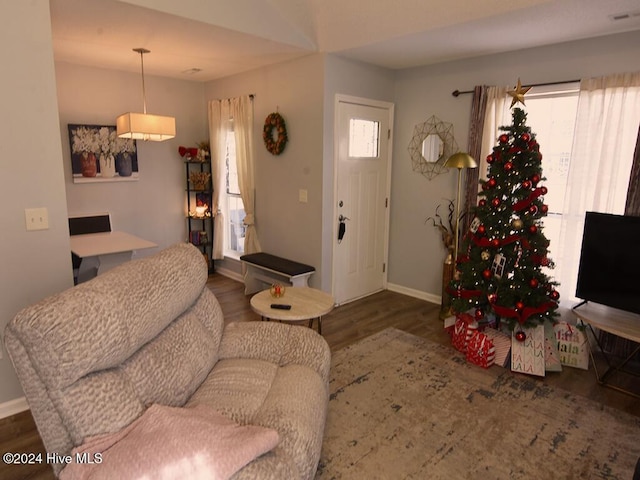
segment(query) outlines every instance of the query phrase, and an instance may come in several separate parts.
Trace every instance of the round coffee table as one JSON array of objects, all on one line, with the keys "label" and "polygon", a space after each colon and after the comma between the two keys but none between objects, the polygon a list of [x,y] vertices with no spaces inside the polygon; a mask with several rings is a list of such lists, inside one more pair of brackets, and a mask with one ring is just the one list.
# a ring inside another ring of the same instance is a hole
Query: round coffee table
[{"label": "round coffee table", "polygon": [[[322,334],[322,316],[330,312],[334,307],[335,300],[331,295],[320,290],[308,287],[286,287],[284,296],[277,298],[271,296],[269,289],[263,291],[256,294],[251,298],[250,302],[252,309],[264,319],[276,320],[286,322],[296,322],[309,321],[308,327],[312,328],[314,319],[318,319],[318,333]],[[290,310],[272,308],[272,304],[288,305],[292,306]]]}]

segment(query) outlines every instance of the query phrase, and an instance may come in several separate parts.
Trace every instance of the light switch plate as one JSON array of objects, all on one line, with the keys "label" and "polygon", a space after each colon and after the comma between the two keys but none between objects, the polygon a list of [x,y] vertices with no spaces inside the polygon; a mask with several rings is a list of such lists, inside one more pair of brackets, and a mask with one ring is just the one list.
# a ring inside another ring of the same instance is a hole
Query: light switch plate
[{"label": "light switch plate", "polygon": [[303,203],[307,203],[308,199],[308,193],[306,189],[300,189],[299,192],[299,202]]},{"label": "light switch plate", "polygon": [[45,230],[49,228],[48,209],[44,207],[38,208],[25,209],[25,215],[26,227],[27,231],[36,230]]}]

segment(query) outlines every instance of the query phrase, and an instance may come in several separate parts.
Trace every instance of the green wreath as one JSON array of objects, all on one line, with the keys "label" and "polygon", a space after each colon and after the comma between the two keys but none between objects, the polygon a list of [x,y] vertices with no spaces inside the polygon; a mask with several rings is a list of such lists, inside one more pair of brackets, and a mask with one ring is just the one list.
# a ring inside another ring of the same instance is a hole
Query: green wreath
[{"label": "green wreath", "polygon": [[[280,155],[284,150],[288,140],[285,121],[279,113],[275,112],[270,114],[266,117],[263,132],[263,139],[267,150],[273,155]],[[278,137],[274,140],[273,132],[275,128]]]}]

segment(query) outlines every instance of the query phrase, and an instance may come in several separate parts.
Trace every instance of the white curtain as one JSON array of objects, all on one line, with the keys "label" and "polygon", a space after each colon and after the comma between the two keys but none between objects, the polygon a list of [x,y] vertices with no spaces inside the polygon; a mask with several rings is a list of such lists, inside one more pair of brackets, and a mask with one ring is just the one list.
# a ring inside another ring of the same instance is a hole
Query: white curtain
[{"label": "white curtain", "polygon": [[493,152],[493,148],[497,143],[497,137],[496,132],[499,132],[499,127],[511,124],[509,103],[512,97],[508,97],[507,91],[513,88],[506,86],[501,87],[497,86],[491,86],[487,88],[487,103],[482,136],[482,147],[479,162],[479,179],[486,179],[488,166],[486,159],[489,154]]},{"label": "white curtain", "polygon": [[223,259],[224,255],[223,250],[225,230],[224,214],[221,205],[222,197],[220,193],[226,191],[225,178],[226,142],[226,137],[229,127],[230,114],[228,101],[214,100],[209,103],[208,109],[209,117],[209,132],[212,166],[212,180],[213,184],[212,203],[212,210],[214,217],[213,254],[213,260]]},{"label": "white curtain", "polygon": [[244,250],[246,254],[262,251],[255,228],[255,215],[254,211],[255,201],[254,163],[253,126],[253,103],[250,96],[242,96],[230,100],[231,115],[234,120],[234,127],[236,147],[236,159],[238,174],[238,181],[245,212],[244,224],[246,228]]},{"label": "white curtain", "polygon": [[627,189],[640,117],[640,73],[615,75],[581,80],[575,130],[562,218],[559,251],[553,256],[557,266],[553,274],[560,283],[559,289],[564,306],[571,306],[575,301],[575,293],[585,212],[590,211],[619,214],[624,213]]}]

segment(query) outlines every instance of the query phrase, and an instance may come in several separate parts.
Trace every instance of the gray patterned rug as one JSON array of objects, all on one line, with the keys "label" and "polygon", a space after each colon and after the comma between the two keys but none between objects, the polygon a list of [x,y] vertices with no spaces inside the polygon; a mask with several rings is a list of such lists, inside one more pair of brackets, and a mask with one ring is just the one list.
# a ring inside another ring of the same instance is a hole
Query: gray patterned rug
[{"label": "gray patterned rug", "polygon": [[330,384],[331,394],[324,442],[317,479],[568,479],[631,479],[640,451],[640,418],[601,405],[589,399],[543,385],[540,381],[494,366],[487,370],[471,365],[454,349],[390,328],[335,353],[333,357]]}]

